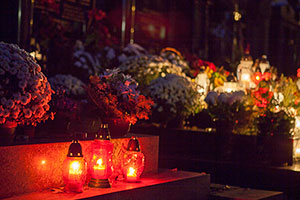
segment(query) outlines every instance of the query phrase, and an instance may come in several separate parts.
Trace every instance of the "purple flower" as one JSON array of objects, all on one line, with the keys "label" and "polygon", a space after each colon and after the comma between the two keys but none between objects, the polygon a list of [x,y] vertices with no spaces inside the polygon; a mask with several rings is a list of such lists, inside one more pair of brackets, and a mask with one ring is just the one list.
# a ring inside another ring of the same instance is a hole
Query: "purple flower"
[{"label": "purple flower", "polygon": [[215,105],[217,102],[218,94],[216,92],[212,91],[208,93],[205,99],[205,101],[208,105],[209,104]]}]

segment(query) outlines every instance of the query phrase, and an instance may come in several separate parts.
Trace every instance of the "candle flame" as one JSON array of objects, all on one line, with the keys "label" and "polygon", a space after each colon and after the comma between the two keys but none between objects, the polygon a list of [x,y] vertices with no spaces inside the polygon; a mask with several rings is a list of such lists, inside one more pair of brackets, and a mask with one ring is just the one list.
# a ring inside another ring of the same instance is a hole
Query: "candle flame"
[{"label": "candle flame", "polygon": [[103,164],[103,161],[101,157],[100,159],[98,159],[96,163],[100,166]]},{"label": "candle flame", "polygon": [[241,80],[245,81],[249,81],[250,79],[250,74],[242,74]]},{"label": "candle flame", "polygon": [[296,116],[295,125],[296,128],[300,128],[300,121]]},{"label": "candle flame", "polygon": [[96,165],[93,166],[94,169],[100,170],[104,170],[106,167],[104,164],[103,160],[104,159],[100,158],[96,161]]},{"label": "candle flame", "polygon": [[127,176],[136,176],[136,171],[133,167],[129,167],[128,170]]},{"label": "candle flame", "polygon": [[69,174],[81,174],[80,165],[81,164],[77,161],[72,161],[70,164]]},{"label": "candle flame", "polygon": [[80,166],[79,162],[75,161],[71,163],[71,168],[74,170],[78,170]]}]

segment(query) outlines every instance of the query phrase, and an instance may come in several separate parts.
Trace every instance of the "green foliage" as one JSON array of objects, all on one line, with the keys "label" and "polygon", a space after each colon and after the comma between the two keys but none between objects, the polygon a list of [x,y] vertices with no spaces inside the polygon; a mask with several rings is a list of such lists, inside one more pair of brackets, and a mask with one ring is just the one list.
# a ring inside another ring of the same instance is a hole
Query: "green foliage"
[{"label": "green foliage", "polygon": [[259,131],[259,135],[265,136],[284,135],[289,136],[291,135],[291,131],[294,126],[295,121],[293,117],[289,116],[286,112],[282,110],[276,113],[273,112],[269,110],[267,110],[264,115],[259,116],[256,120],[256,123]]}]

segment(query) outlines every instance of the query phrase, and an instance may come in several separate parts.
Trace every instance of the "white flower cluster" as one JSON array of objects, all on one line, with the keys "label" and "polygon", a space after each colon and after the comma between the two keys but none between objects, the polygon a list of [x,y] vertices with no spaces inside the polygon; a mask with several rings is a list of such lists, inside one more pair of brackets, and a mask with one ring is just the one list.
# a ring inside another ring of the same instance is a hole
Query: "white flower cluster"
[{"label": "white flower cluster", "polygon": [[151,98],[153,99],[155,103],[154,107],[156,108],[158,112],[164,112],[172,114],[173,116],[180,115],[185,117],[190,115],[194,113],[200,106],[201,102],[200,101],[201,95],[197,91],[195,83],[191,81],[189,77],[176,75],[177,74],[168,74],[164,77],[160,77],[150,83],[149,89]]},{"label": "white flower cluster", "polygon": [[73,54],[73,59],[75,60],[74,65],[75,66],[79,68],[81,68],[87,71],[89,75],[93,75],[99,73],[101,70],[101,65],[100,61],[101,59],[101,55],[102,54],[98,53],[95,55],[93,55],[85,50],[83,46],[79,43],[78,43]]},{"label": "white flower cluster", "polygon": [[149,85],[152,80],[154,80],[159,77],[164,77],[168,74],[175,74],[180,76],[184,76],[184,73],[182,72],[182,68],[174,64],[173,64],[166,59],[162,58],[161,56],[151,55],[142,55],[138,56],[134,56],[130,57],[124,62],[119,66],[120,70],[123,72],[131,74],[138,83],[142,85]]},{"label": "white flower cluster", "polygon": [[243,91],[237,91],[230,93],[222,93],[218,94],[218,93],[214,91],[210,91],[207,95],[205,99],[206,103],[211,105],[224,104],[231,105],[235,103],[236,102],[241,102],[244,100],[245,94]]},{"label": "white flower cluster", "polygon": [[0,42],[0,124],[4,124],[6,122],[15,122],[18,124],[35,124],[41,121],[44,115],[50,109],[48,103],[51,99],[52,90],[48,81],[44,74],[41,72],[41,68],[31,56],[26,51],[21,49],[16,45]]},{"label": "white flower cluster", "polygon": [[188,71],[189,69],[189,67],[188,62],[183,59],[178,55],[174,53],[167,52],[163,52],[159,55],[166,59],[170,61],[173,64],[177,66],[182,68],[183,71]]},{"label": "white flower cluster", "polygon": [[122,52],[118,57],[118,59],[120,63],[124,62],[130,57],[135,56],[139,56],[146,55],[147,53],[147,52],[143,47],[138,44],[135,43],[131,44],[130,43],[124,48],[123,48]]},{"label": "white flower cluster", "polygon": [[62,74],[58,74],[53,77],[49,78],[49,81],[53,90],[56,91],[60,90],[64,90],[66,95],[75,95],[73,96],[83,95],[85,92],[85,88],[84,90],[85,85],[81,80],[69,74],[67,75]]}]

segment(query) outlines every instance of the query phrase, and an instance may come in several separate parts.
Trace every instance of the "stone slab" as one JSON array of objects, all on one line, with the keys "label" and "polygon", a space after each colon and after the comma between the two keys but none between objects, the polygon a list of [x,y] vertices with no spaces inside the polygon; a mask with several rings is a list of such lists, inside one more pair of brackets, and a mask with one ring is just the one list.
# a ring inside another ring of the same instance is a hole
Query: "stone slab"
[{"label": "stone slab", "polygon": [[217,184],[211,184],[211,188],[212,192],[211,193],[210,198],[216,200],[230,200],[234,199],[243,200],[284,200],[285,198],[282,192],[264,190],[252,189],[248,188],[244,188],[232,186],[228,186]]},{"label": "stone slab", "polygon": [[126,183],[122,181],[118,181],[113,184],[111,188],[99,189],[86,187],[83,193],[75,194],[67,194],[61,191],[61,189],[55,190],[48,190],[26,194],[19,196],[15,196],[6,200],[21,200],[25,199],[38,200],[66,200],[77,199],[118,200],[159,200],[175,200],[179,199],[192,200],[196,199],[207,200],[209,196],[210,188],[209,189],[210,181],[210,175],[204,173],[200,173],[181,171],[173,171],[166,171],[152,175],[144,176],[139,183]]},{"label": "stone slab", "polygon": [[[51,143],[26,145],[6,146],[0,147],[0,198],[2,198],[25,193],[39,191],[49,188],[63,186],[62,173],[62,166],[63,162],[66,158],[70,142],[63,142],[59,143]],[[159,136],[151,136],[134,134],[138,137],[140,142],[142,151],[145,156],[145,167],[142,176],[151,173],[157,173],[158,169],[158,160]],[[115,139],[111,141],[114,145],[113,160],[114,169],[118,169],[122,156],[122,150],[124,146],[127,146],[129,139],[132,135],[128,135],[127,137]],[[91,154],[91,146],[92,140],[87,141],[80,141],[83,151],[84,158],[89,161]]]}]

